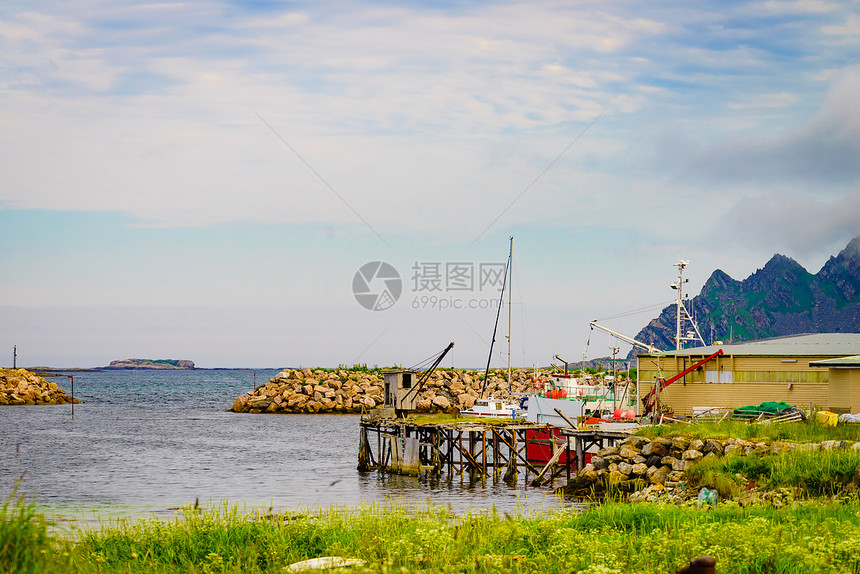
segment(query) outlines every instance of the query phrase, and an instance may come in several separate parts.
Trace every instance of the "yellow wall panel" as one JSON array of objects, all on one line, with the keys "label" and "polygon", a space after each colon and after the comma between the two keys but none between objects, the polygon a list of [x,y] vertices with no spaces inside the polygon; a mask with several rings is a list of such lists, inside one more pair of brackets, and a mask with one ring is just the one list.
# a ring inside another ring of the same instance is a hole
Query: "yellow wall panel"
[{"label": "yellow wall panel", "polygon": [[798,408],[809,409],[810,403],[821,408],[829,408],[829,384],[817,384],[795,385],[789,390],[787,384],[777,383],[689,384],[685,386],[679,383],[666,387],[660,394],[661,403],[670,407],[678,415],[690,415],[694,406],[733,408],[769,401],[783,401]]},{"label": "yellow wall panel", "polygon": [[829,406],[832,410],[841,411],[846,411],[851,410],[851,403],[852,395],[850,371],[843,369],[830,369],[829,402]]}]

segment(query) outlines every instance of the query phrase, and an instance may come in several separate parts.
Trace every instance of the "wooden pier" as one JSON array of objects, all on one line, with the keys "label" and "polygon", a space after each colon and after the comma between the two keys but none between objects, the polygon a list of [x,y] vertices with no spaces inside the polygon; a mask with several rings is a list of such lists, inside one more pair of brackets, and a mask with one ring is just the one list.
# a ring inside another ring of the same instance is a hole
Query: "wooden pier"
[{"label": "wooden pier", "polygon": [[606,446],[613,446],[616,441],[629,436],[629,431],[565,429],[513,420],[486,422],[476,420],[448,423],[422,423],[409,419],[364,418],[360,424],[358,470],[363,471],[376,471],[417,476],[426,473],[432,476],[448,475],[449,480],[456,476],[472,481],[503,480],[512,484],[518,483],[521,472],[526,483],[536,486],[562,479],[569,480],[576,471],[584,466],[589,455]]}]

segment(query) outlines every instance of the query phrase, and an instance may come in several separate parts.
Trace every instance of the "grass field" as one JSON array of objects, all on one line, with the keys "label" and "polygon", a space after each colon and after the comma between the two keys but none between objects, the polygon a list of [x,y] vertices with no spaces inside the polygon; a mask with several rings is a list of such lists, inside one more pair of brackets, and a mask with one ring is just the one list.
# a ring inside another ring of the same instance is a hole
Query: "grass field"
[{"label": "grass field", "polygon": [[11,496],[2,507],[0,526],[0,571],[14,573],[261,573],[284,572],[290,564],[311,558],[334,556],[362,560],[351,572],[438,572],[659,573],[672,572],[700,554],[716,556],[720,573],[860,572],[860,505],[857,500],[811,500],[778,509],[764,504],[745,507],[732,503],[711,508],[620,503],[607,503],[581,513],[562,511],[513,515],[493,513],[454,515],[443,507],[384,505],[321,510],[301,515],[268,515],[263,512],[242,513],[227,505],[205,512],[187,506],[180,517],[171,521],[145,520],[116,522],[99,530],[75,532],[65,537],[50,536],[46,520],[35,512],[33,502]]},{"label": "grass field", "polygon": [[841,440],[860,442],[860,424],[840,424],[836,426],[827,426],[816,421],[795,422],[776,424],[751,424],[745,421],[733,420],[727,420],[720,422],[703,422],[699,424],[676,423],[642,427],[637,434],[651,438],[659,436],[666,437],[685,436],[692,439],[701,439],[712,438],[717,439],[738,438],[750,441],[781,441],[801,443],[817,443],[828,440]]}]

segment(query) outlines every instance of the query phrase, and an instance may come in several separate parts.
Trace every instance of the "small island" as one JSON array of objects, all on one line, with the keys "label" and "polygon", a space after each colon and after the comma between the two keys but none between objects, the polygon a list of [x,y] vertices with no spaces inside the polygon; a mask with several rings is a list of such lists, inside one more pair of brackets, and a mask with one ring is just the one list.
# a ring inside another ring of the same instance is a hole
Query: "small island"
[{"label": "small island", "polygon": [[112,361],[109,365],[102,368],[109,370],[193,370],[195,367],[193,361],[187,360],[165,359],[147,359],[127,358],[125,359]]}]

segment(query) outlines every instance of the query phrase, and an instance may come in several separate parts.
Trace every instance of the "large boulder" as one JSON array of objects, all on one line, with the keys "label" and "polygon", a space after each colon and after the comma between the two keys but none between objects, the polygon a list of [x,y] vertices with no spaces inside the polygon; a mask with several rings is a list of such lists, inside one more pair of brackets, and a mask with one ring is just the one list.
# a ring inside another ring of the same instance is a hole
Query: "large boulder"
[{"label": "large boulder", "polygon": [[468,393],[464,393],[456,397],[459,403],[461,408],[465,409],[469,409],[475,404],[476,400],[474,396]]},{"label": "large boulder", "polygon": [[440,409],[445,410],[449,409],[451,406],[451,402],[445,397],[441,395],[437,395],[432,401],[432,404]]}]

